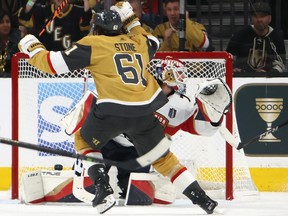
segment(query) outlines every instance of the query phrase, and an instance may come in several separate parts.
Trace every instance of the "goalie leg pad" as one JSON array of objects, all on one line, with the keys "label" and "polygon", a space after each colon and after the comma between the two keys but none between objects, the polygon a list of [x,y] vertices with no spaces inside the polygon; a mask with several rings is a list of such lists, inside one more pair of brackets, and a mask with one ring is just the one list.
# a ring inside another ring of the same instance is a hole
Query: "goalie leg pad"
[{"label": "goalie leg pad", "polygon": [[81,99],[75,106],[75,107],[68,112],[60,121],[61,125],[65,126],[65,131],[68,135],[72,135],[81,128],[89,112],[91,106],[94,101],[94,104],[97,97],[96,93],[89,90],[87,90]]},{"label": "goalie leg pad", "polygon": [[131,180],[130,185],[129,191],[127,192],[126,205],[150,205],[153,203],[154,197],[154,187],[151,181],[143,180]]},{"label": "goalie leg pad", "polygon": [[155,195],[153,203],[160,204],[171,204],[175,201],[176,197],[176,187],[171,183],[169,178],[159,175],[159,176],[156,180],[152,181],[155,187]]}]

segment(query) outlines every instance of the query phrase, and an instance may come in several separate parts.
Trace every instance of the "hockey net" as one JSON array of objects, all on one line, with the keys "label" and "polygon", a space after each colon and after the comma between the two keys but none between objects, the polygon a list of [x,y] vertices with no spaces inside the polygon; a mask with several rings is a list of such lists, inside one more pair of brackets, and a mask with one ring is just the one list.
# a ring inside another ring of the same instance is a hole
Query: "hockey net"
[{"label": "hockey net", "polygon": [[[87,80],[87,70],[83,69],[66,74],[56,76],[43,73],[27,63],[27,56],[19,53],[13,57],[12,92],[12,139],[63,150],[73,152],[73,137],[68,136],[59,122],[62,117],[79,101],[82,96],[85,89],[94,89],[94,84],[91,78]],[[234,150],[230,145],[226,144],[225,140],[217,133],[211,137],[202,137],[179,131],[173,137],[173,144],[171,149],[185,166],[190,170],[199,181],[202,187],[206,190],[217,191],[217,197],[222,197],[228,199],[232,199],[242,193],[246,194],[255,191],[255,189],[243,152]],[[230,55],[225,52],[201,52],[197,53],[179,52],[157,53],[147,67],[150,73],[155,75],[156,67],[162,59],[169,55],[184,62],[192,78],[221,78],[225,80],[232,90],[232,59]],[[12,198],[18,198],[22,195],[18,191],[23,174],[34,170],[53,170],[55,164],[61,164],[64,170],[71,170],[75,159],[50,154],[43,152],[33,151],[26,149],[13,147],[12,158]],[[233,124],[232,111],[225,116],[225,123],[227,128],[232,131]]]}]

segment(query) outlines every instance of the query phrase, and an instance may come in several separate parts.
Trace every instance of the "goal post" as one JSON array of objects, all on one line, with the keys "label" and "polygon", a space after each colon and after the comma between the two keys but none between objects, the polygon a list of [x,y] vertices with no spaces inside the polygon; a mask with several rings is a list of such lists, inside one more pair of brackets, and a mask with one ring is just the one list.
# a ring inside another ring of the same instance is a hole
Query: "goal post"
[{"label": "goal post", "polygon": [[[158,52],[155,57],[150,63],[152,68],[158,63],[159,59],[164,59],[168,56],[172,56],[174,58],[182,60],[185,64],[188,69],[188,71],[193,72],[192,78],[223,78],[233,93],[233,81],[232,83],[233,76],[233,72],[232,55],[226,52],[220,51],[215,52]],[[225,148],[226,149],[225,160],[226,169],[225,174],[225,199],[230,200],[234,199],[233,194],[233,150],[231,146],[227,142]],[[230,111],[226,115],[226,128],[231,132],[233,132],[233,106],[231,106]],[[150,70],[148,71],[154,71]]]},{"label": "goal post", "polygon": [[[87,70],[78,70],[67,74],[59,75],[52,75],[43,73],[27,63],[28,56],[18,52],[13,58],[12,63],[12,139],[22,141],[73,152],[73,138],[64,133],[64,128],[60,125],[59,121],[80,99],[83,94],[83,89],[88,89],[93,90],[95,87],[91,79],[87,79],[86,74]],[[228,144],[217,134],[212,137],[201,137],[189,134],[179,131],[172,137],[173,141],[171,149],[177,156],[180,160],[195,176],[199,181],[205,190],[220,190],[224,193],[223,198],[230,200],[234,198],[236,192],[254,190],[252,181],[247,164],[245,162],[245,155],[234,149]],[[220,78],[224,79],[233,92],[232,79],[232,56],[225,52],[158,52],[153,59],[147,66],[148,71],[155,76],[157,64],[167,56],[171,56],[184,62],[189,72],[189,79],[198,78]],[[12,199],[16,199],[20,197],[19,187],[21,183],[21,176],[26,172],[41,169],[49,169],[53,170],[55,164],[62,164],[65,170],[71,170],[74,160],[68,159],[63,157],[15,147],[12,147]],[[229,131],[233,131],[233,105],[225,117],[225,124]]]}]

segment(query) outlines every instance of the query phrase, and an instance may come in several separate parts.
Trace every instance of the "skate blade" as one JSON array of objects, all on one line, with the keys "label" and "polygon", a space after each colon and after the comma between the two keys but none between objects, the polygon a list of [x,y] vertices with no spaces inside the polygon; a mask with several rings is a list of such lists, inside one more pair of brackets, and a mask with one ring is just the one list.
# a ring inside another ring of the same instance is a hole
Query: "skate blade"
[{"label": "skate blade", "polygon": [[116,201],[114,197],[112,196],[114,195],[111,195],[107,196],[104,200],[107,202],[97,205],[96,207],[98,212],[101,214],[105,213],[107,211],[113,207],[116,203]]}]

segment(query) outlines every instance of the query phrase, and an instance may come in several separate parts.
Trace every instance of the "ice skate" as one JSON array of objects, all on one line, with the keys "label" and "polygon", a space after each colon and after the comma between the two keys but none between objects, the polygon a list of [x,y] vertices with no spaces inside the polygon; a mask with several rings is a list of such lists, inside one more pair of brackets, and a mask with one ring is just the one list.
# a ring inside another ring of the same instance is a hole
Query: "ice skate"
[{"label": "ice skate", "polygon": [[104,165],[100,164],[96,164],[98,165],[95,165],[89,169],[93,168],[93,171],[97,173],[97,178],[94,183],[95,183],[96,190],[95,193],[95,197],[92,201],[92,205],[97,208],[98,212],[101,214],[105,213],[107,211],[115,205],[116,201],[113,195],[114,192],[109,183],[109,177],[105,170],[105,169]]},{"label": "ice skate", "polygon": [[206,194],[204,191],[191,191],[189,195],[187,195],[190,200],[195,204],[199,206],[208,214],[212,214],[215,208],[218,204],[217,202],[213,200],[208,196]]}]

